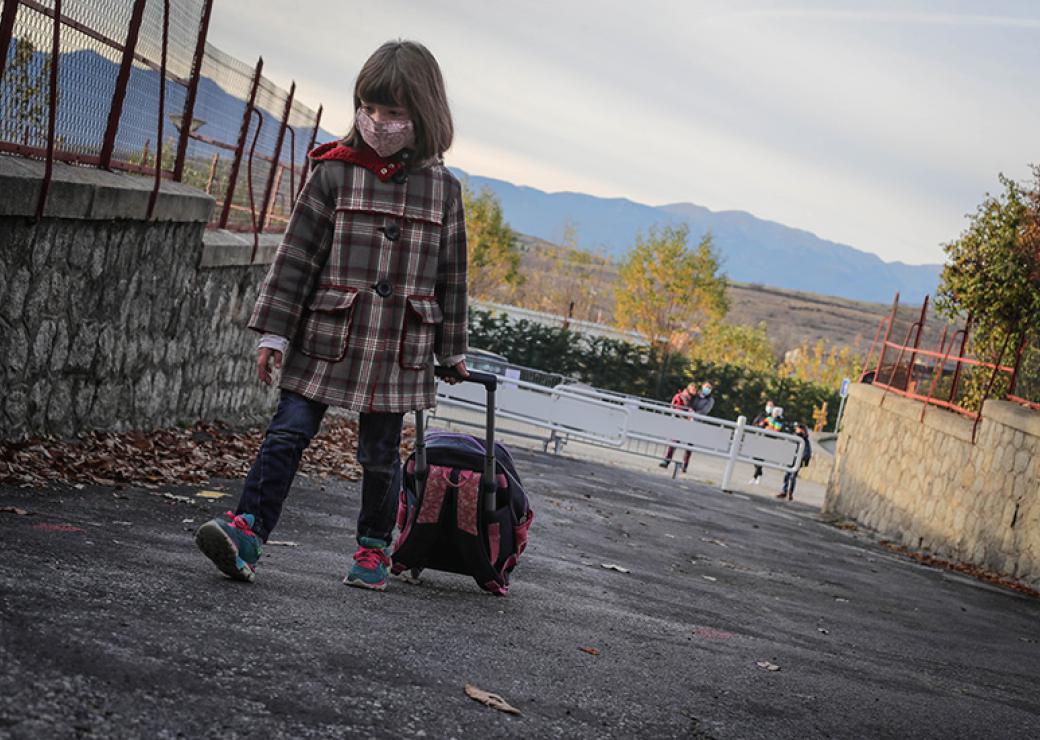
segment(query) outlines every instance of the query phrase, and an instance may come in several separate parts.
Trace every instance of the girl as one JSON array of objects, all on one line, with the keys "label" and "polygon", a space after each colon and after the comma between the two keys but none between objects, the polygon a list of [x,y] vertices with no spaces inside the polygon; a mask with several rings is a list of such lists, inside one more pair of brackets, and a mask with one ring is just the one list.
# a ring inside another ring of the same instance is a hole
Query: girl
[{"label": "girl", "polygon": [[196,544],[227,576],[253,582],[262,547],[275,527],[301,458],[329,405],[359,412],[358,462],[363,466],[362,503],[357,529],[358,549],[344,583],[377,590],[385,589],[389,549],[401,482],[400,437],[404,412],[435,406],[434,359],[467,375],[463,356],[467,349],[466,236],[460,184],[443,165],[442,156],[452,142],[453,125],[439,66],[430,52],[419,43],[400,41],[384,43],[363,65],[354,88],[355,121],[344,141],[320,145],[309,155],[315,166],[297,201],[286,232],[261,289],[248,326],[263,334],[258,347],[258,376],[263,383],[271,384],[271,363],[282,369],[280,401],[243,489],[236,511],[202,525],[196,533]]}]

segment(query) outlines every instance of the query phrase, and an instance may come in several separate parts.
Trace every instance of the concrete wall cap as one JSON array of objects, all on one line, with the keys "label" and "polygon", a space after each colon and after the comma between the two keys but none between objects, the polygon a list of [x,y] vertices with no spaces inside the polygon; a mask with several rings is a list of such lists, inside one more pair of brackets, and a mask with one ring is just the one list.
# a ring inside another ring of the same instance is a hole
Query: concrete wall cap
[{"label": "concrete wall cap", "polygon": [[1001,400],[987,400],[983,407],[983,424],[991,422],[1000,424],[1036,437],[1040,437],[1040,411],[1033,410],[1017,403]]},{"label": "concrete wall cap", "polygon": [[[87,220],[145,220],[154,181],[151,177],[133,175],[55,162],[44,214],[44,218]],[[0,201],[0,216],[17,217],[34,217],[46,164],[42,161],[5,155],[0,157],[0,189],[5,195]],[[151,220],[179,222],[208,222],[215,204],[214,198],[186,184],[163,180]]]},{"label": "concrete wall cap", "polygon": [[253,265],[268,265],[273,262],[274,256],[282,238],[282,234],[274,233],[263,233],[259,235],[259,246],[254,260],[249,261],[254,246],[253,235],[249,233],[241,233],[224,230],[206,230],[203,237],[203,251],[200,263],[201,268],[214,268]]}]

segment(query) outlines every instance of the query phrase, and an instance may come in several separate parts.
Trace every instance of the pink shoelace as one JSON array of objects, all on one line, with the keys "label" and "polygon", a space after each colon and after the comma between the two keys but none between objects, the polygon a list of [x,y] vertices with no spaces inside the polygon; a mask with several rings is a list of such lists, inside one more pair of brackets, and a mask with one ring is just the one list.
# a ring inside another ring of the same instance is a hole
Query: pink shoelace
[{"label": "pink shoelace", "polygon": [[380,563],[388,567],[390,564],[390,559],[382,549],[361,546],[354,554],[353,559],[363,568],[370,570],[374,570]]},{"label": "pink shoelace", "polygon": [[227,511],[226,514],[230,520],[229,525],[246,533],[251,536],[256,537],[257,535],[253,532],[251,528],[244,518],[244,515],[236,515],[231,511]]}]

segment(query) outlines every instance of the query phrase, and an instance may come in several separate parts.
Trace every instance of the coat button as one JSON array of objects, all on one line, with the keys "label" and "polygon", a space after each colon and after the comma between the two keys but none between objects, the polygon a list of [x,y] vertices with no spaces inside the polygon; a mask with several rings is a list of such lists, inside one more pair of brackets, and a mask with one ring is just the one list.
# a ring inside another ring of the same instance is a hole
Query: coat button
[{"label": "coat button", "polygon": [[398,184],[403,184],[407,181],[408,175],[406,169],[400,169],[391,177],[392,181]]},{"label": "coat button", "polygon": [[385,280],[380,280],[373,286],[377,295],[383,298],[389,297],[392,293],[392,287],[389,281]]},{"label": "coat button", "polygon": [[400,228],[396,223],[391,223],[379,228],[388,240],[395,241],[399,238],[401,233]]}]

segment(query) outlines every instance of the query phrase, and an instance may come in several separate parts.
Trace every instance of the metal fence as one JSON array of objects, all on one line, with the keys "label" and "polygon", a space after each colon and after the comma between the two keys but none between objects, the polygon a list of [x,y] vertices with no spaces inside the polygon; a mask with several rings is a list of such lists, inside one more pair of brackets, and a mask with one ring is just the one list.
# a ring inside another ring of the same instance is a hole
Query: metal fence
[{"label": "metal fence", "polygon": [[1002,398],[1040,411],[1040,367],[1033,367],[1040,359],[1040,347],[1030,347],[1030,335],[1036,328],[1025,323],[1009,332],[993,362],[970,356],[972,321],[970,315],[962,328],[944,327],[937,348],[931,349],[921,346],[921,338],[928,318],[929,300],[926,296],[917,320],[905,326],[898,320],[899,296],[897,292],[890,314],[880,321],[860,379],[890,392],[924,402],[921,413],[921,420],[928,405],[938,406],[974,419],[977,432],[983,402],[990,398]]},{"label": "metal fence", "polygon": [[211,226],[256,231],[282,229],[307,172],[306,152],[314,145],[320,131],[321,107],[316,112],[295,98],[295,83],[286,92],[262,76],[262,59],[250,66],[222,52],[206,42],[213,0],[4,0],[0,20],[0,152],[44,159],[47,163],[36,216],[44,214],[54,160],[153,176],[155,183],[149,209],[150,217],[162,178],[188,183],[211,193],[218,203]]}]

